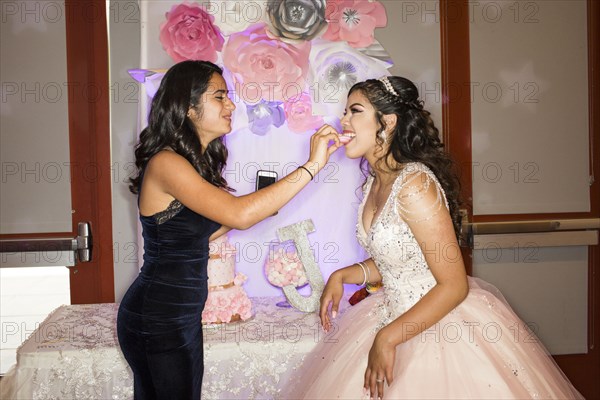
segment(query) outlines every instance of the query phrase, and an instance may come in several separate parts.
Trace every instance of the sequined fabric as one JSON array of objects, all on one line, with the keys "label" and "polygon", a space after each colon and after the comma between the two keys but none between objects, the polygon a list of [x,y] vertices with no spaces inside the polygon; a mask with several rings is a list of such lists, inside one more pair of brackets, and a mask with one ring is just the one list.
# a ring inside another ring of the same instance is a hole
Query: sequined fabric
[{"label": "sequined fabric", "polygon": [[[385,295],[376,306],[374,312],[378,314],[379,322],[374,329],[377,331],[395,319],[411,307],[434,286],[436,282],[428,267],[423,253],[406,221],[413,220],[417,222],[423,222],[435,216],[443,206],[448,206],[441,186],[431,171],[423,164],[412,163],[406,165],[395,180],[390,195],[381,212],[373,221],[368,231],[362,226],[362,218],[358,217],[357,236],[360,243],[373,258],[381,275],[385,290]],[[410,207],[422,199],[423,195],[430,189],[430,185],[435,185],[437,192],[436,200],[427,206],[427,217],[413,214]],[[368,195],[373,183],[373,177],[369,176],[364,189],[364,199]],[[364,213],[364,201],[359,208],[359,217]]]}]

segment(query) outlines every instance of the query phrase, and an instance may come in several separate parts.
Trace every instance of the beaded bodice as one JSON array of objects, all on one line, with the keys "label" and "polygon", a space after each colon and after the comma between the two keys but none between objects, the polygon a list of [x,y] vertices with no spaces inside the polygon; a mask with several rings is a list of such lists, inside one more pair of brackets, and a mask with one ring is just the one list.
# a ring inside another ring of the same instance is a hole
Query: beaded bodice
[{"label": "beaded bodice", "polygon": [[[394,182],[389,196],[379,215],[374,218],[370,228],[364,228],[362,220],[364,206],[373,182],[373,177],[369,176],[364,187],[363,199],[358,211],[357,236],[359,241],[374,261],[382,277],[384,291],[374,312],[378,313],[380,317],[379,329],[391,322],[411,307],[435,285],[436,281],[428,266],[423,252],[409,227],[409,223],[424,223],[435,216],[444,207],[448,207],[444,192],[439,182],[431,170],[422,163],[407,163]],[[430,196],[432,190],[435,196]]]}]

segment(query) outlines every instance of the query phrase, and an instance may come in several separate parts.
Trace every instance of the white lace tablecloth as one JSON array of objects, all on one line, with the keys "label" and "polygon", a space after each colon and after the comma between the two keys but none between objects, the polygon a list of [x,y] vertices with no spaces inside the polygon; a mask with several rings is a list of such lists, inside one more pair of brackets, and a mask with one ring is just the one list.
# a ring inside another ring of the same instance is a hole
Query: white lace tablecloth
[{"label": "white lace tablecloth", "polygon": [[[103,304],[62,306],[52,312],[21,346],[17,353],[17,363],[1,381],[0,399],[133,399],[133,381],[131,372],[119,348],[116,333],[116,316],[118,304]],[[332,334],[326,335],[320,326],[317,314],[306,314],[291,308],[280,308],[275,305],[284,298],[252,298],[254,317],[242,322],[204,327],[205,369],[202,394],[202,399],[270,399],[276,397],[282,385],[300,366],[304,357],[320,340],[335,340]]]}]

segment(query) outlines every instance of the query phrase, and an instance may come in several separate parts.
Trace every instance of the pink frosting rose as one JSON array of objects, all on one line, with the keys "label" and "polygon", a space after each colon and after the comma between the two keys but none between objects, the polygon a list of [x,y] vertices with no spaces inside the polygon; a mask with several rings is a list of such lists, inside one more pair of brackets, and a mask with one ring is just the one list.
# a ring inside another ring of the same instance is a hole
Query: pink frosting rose
[{"label": "pink frosting rose", "polygon": [[239,311],[240,316],[242,320],[246,320],[252,316],[251,306],[251,302],[249,300],[245,300],[243,304]]},{"label": "pink frosting rose", "polygon": [[231,321],[232,314],[231,313],[229,310],[218,310],[216,314],[218,318],[221,322],[228,323]]},{"label": "pink frosting rose", "polygon": [[235,91],[246,103],[257,103],[262,99],[268,101],[285,101],[296,96],[304,89],[306,76],[308,71],[308,59],[310,52],[310,42],[304,42],[294,45],[283,42],[268,36],[264,22],[250,26],[246,31],[231,34],[223,52],[223,61],[233,78]]},{"label": "pink frosting rose", "polygon": [[327,30],[323,36],[324,39],[335,41],[342,40],[348,42],[352,47],[359,48],[367,47],[373,43],[374,39],[374,28],[386,26],[387,22],[386,12],[384,6],[379,2],[375,0],[371,1],[363,0],[328,0],[326,10],[326,17],[329,22]]},{"label": "pink frosting rose", "polygon": [[302,93],[301,95],[287,101],[284,105],[284,109],[289,129],[296,133],[302,133],[320,127],[324,122],[322,117],[313,115],[312,112],[312,98],[306,93]]},{"label": "pink frosting rose", "polygon": [[218,27],[214,25],[214,16],[207,13],[204,8],[196,4],[183,3],[172,7],[170,11],[166,13],[167,20],[161,25],[160,32],[160,40],[163,47],[175,62],[190,60],[205,60],[213,62],[217,61],[217,51],[221,51],[224,43],[224,39]]},{"label": "pink frosting rose", "polygon": [[206,308],[205,308],[202,313],[202,321],[206,323],[212,323],[217,321],[217,316],[215,312]]},{"label": "pink frosting rose", "polygon": [[237,273],[234,278],[233,282],[236,286],[240,286],[248,279],[246,275],[242,273]]},{"label": "pink frosting rose", "polygon": [[230,299],[223,296],[218,296],[216,300],[215,304],[217,308],[222,309],[228,307],[230,304]]}]

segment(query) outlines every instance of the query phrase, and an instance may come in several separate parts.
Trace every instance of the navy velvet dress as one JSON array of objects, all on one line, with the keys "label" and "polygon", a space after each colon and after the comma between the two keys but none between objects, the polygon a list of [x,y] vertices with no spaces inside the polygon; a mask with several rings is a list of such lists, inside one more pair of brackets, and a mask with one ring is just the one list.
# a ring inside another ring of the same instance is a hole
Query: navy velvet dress
[{"label": "navy velvet dress", "polygon": [[152,216],[140,216],[143,231],[144,247],[144,263],[138,276],[126,293],[120,305],[117,320],[117,334],[122,351],[134,374],[134,399],[200,399],[203,370],[203,345],[201,316],[208,293],[207,278],[207,266],[210,235],[220,228],[219,224],[194,212],[175,200],[163,211]]}]

